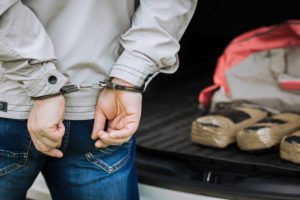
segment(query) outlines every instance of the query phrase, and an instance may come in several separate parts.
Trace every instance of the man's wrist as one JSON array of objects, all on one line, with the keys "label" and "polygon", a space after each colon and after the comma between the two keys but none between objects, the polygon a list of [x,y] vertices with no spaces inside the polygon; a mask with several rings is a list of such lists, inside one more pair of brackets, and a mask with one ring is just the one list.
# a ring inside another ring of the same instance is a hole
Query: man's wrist
[{"label": "man's wrist", "polygon": [[50,102],[55,101],[59,101],[57,100],[65,102],[63,101],[65,101],[65,97],[63,95],[59,95],[57,96],[50,97],[43,99],[39,99],[33,100],[33,103],[37,105],[37,106],[41,106],[45,104],[48,104],[50,99]]}]

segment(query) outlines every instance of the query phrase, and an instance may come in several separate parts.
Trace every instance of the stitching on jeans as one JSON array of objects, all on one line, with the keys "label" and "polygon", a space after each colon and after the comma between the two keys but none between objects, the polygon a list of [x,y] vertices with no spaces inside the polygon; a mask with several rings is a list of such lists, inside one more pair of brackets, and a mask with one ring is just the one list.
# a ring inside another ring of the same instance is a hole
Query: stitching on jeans
[{"label": "stitching on jeans", "polygon": [[92,158],[90,158],[86,153],[86,159],[92,163],[93,163],[98,166],[104,170],[108,173],[110,174],[115,172],[121,168],[129,159],[131,155],[131,153],[132,143],[128,143],[130,144],[127,149],[128,151],[126,155],[121,159],[117,162],[111,166],[110,166],[106,163],[100,159],[96,159],[92,153]]},{"label": "stitching on jeans", "polygon": [[[132,141],[130,140],[125,143],[120,145],[119,144],[119,148],[118,145],[110,145],[105,148],[102,148],[96,149],[104,153],[109,155],[115,151],[115,150],[119,150],[118,149],[132,144]],[[114,147],[116,148],[113,148]]]},{"label": "stitching on jeans", "polygon": [[3,176],[11,172],[20,168],[21,166],[22,168],[22,165],[14,163],[12,164],[7,166],[3,168],[0,172],[0,176]]},{"label": "stitching on jeans", "polygon": [[32,143],[31,137],[28,135],[27,135],[29,142],[27,150],[27,154],[26,159],[23,165],[24,166],[28,165],[27,164],[28,159],[29,155],[29,153]]},{"label": "stitching on jeans", "polygon": [[16,153],[4,150],[0,150],[0,155],[3,156],[10,158],[25,158],[27,156],[26,153]]},{"label": "stitching on jeans", "polygon": [[5,175],[22,167],[26,166],[28,159],[29,152],[31,145],[31,140],[30,136],[26,134],[26,144],[24,145],[28,146],[26,152],[27,153],[14,153],[9,151],[1,150],[0,149],[0,154],[7,157],[17,159],[17,158],[21,158],[21,160],[17,161],[20,163],[14,163],[5,167],[1,170],[0,171],[0,176],[4,176]]},{"label": "stitching on jeans", "polygon": [[92,158],[96,160],[92,160],[89,158],[87,158],[89,161],[95,164],[103,169],[108,173],[113,173],[117,170],[120,169],[123,164],[127,162],[127,161],[130,157],[130,150],[129,148],[127,155],[112,166],[110,166],[103,161],[98,160],[94,158]]}]

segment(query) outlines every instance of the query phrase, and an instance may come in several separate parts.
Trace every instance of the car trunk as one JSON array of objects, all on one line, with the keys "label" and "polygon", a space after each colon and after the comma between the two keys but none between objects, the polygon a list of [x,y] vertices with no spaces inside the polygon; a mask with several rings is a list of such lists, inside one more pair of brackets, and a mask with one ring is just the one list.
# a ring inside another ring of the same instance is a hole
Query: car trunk
[{"label": "car trunk", "polygon": [[218,57],[231,39],[239,34],[257,27],[279,23],[289,19],[300,19],[300,2],[291,0],[281,1],[272,1],[268,0],[262,1],[227,1],[209,0],[203,1],[199,0],[195,15],[186,33],[181,41],[180,68],[175,74],[169,75],[162,74],[153,80],[144,94],[144,101],[141,125],[137,133],[137,157],[136,161],[140,182],[160,187],[224,198],[257,199],[300,199],[300,166],[279,159],[278,147],[260,153],[248,153],[242,152],[234,145],[222,150],[202,146],[192,143],[190,139],[191,123],[196,117],[206,114],[198,106],[198,95],[200,90],[211,84],[215,65]]}]

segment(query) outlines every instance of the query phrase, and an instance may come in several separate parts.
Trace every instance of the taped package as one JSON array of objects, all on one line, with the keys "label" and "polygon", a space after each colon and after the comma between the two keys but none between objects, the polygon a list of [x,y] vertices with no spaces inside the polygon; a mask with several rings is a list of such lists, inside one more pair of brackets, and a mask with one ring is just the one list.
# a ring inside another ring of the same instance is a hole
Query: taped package
[{"label": "taped package", "polygon": [[280,156],[282,159],[290,161],[297,164],[300,164],[300,130],[299,130],[289,135],[282,138],[280,145]]},{"label": "taped package", "polygon": [[279,113],[281,114],[276,114],[272,116],[259,121],[251,126],[240,131],[237,135],[237,141],[238,147],[242,150],[248,151],[261,150],[268,149],[280,143],[281,139],[285,136],[292,133],[300,127],[300,115],[295,113]]},{"label": "taped package", "polygon": [[215,147],[220,148],[224,148],[233,143],[236,142],[236,134],[241,130],[266,117],[268,113],[263,110],[258,108],[242,107],[234,107],[236,108],[231,108],[217,111],[205,116],[200,117],[193,121],[192,126],[191,140],[195,143],[207,146]]}]

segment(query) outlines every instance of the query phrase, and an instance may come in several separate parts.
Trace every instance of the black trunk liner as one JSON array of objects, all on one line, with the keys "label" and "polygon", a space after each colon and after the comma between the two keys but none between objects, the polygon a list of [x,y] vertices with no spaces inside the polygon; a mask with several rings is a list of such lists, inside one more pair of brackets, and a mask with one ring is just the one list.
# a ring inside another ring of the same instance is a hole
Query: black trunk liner
[{"label": "black trunk liner", "polygon": [[190,81],[181,79],[181,81],[172,80],[163,82],[156,84],[147,91],[144,96],[143,113],[140,127],[137,133],[137,140],[138,148],[165,154],[181,156],[194,159],[196,158],[227,162],[249,166],[264,167],[280,170],[287,170],[291,172],[300,172],[300,166],[280,159],[278,149],[257,153],[249,153],[240,151],[235,144],[225,149],[216,149],[202,146],[192,143],[190,139],[191,124],[194,119],[202,114],[197,108],[198,104],[197,98],[199,91],[210,81]]}]

